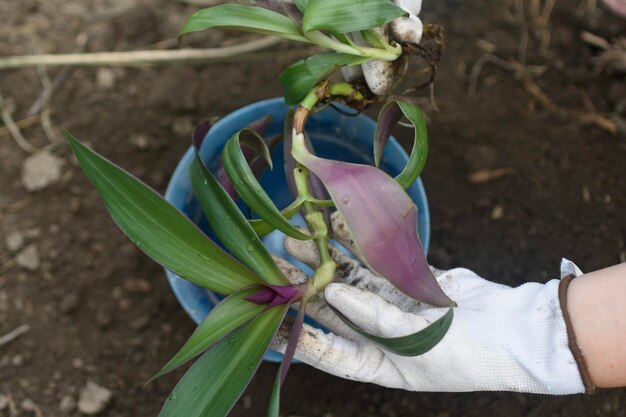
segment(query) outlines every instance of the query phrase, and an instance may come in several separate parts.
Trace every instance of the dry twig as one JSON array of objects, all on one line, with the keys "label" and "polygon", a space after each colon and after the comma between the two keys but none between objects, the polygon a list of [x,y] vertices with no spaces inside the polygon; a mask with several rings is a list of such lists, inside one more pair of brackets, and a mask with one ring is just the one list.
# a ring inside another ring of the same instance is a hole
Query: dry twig
[{"label": "dry twig", "polygon": [[29,153],[34,153],[47,148],[48,147],[38,148],[36,147],[26,140],[22,134],[20,129],[13,119],[11,115],[11,110],[5,101],[1,93],[0,94],[0,118],[4,123],[6,128],[20,148]]},{"label": "dry twig", "polygon": [[475,184],[479,184],[486,183],[493,180],[512,174],[515,170],[511,167],[502,167],[504,168],[488,169],[483,169],[472,172],[468,177],[468,181]]},{"label": "dry twig", "polygon": [[[23,129],[32,126],[36,124],[40,121],[41,116],[38,114],[34,115],[26,118],[15,122],[14,123],[19,129]],[[9,128],[5,126],[6,127],[0,127],[0,137],[11,134]]]},{"label": "dry twig", "polygon": [[0,346],[2,346],[11,342],[29,331],[30,331],[30,327],[27,323],[16,328],[12,331],[4,336],[0,337]]},{"label": "dry twig", "polygon": [[[483,54],[474,64],[470,73],[469,86],[468,90],[471,95],[475,94],[479,76],[485,64],[492,63],[514,74],[515,78],[521,81],[522,86],[532,99],[540,104],[550,112],[565,119],[574,119],[584,124],[593,124],[614,134],[618,131],[618,126],[614,121],[594,110],[584,111],[567,109],[556,104],[541,90],[535,79],[547,70],[547,66],[526,66],[526,53],[529,43],[529,33],[524,10],[524,0],[515,0],[516,12],[514,19],[520,25],[521,33],[517,60],[505,60],[492,53]],[[549,38],[548,23],[554,7],[555,0],[546,0],[545,4],[541,7],[541,0],[532,0],[529,4],[532,19],[540,28],[541,49],[548,47]],[[598,44],[599,40],[595,36],[583,35],[586,41]]]},{"label": "dry twig", "polygon": [[282,41],[278,38],[267,37],[228,47],[200,49],[158,50],[131,51],[125,52],[106,52],[71,54],[48,54],[21,56],[10,56],[0,58],[0,69],[35,67],[43,65],[48,66],[131,66],[154,65],[166,65],[197,62],[239,62],[248,60],[263,59],[267,58],[267,54],[251,54],[253,52],[273,46]]}]

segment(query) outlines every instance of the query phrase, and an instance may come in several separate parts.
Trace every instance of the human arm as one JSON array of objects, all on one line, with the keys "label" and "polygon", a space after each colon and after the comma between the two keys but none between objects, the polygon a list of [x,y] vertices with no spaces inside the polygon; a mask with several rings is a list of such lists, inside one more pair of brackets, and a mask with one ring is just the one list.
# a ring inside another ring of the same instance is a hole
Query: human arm
[{"label": "human arm", "polygon": [[576,339],[585,360],[593,385],[606,388],[626,386],[626,262],[608,268],[579,276],[571,282],[567,294],[567,307]]}]

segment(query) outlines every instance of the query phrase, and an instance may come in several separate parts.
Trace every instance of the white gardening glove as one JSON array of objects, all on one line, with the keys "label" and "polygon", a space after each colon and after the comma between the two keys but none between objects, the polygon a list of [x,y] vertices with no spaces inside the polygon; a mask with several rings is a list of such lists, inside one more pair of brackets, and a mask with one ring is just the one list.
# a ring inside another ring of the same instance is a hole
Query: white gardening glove
[{"label": "white gardening glove", "polygon": [[[379,35],[389,42],[390,38],[390,32],[393,34],[393,38],[407,44],[419,44],[422,36],[423,29],[423,25],[421,21],[417,16],[421,8],[421,0],[394,0],[395,4],[407,12],[409,16],[403,16],[395,19],[387,25],[372,29]],[[342,71],[345,79],[349,82],[354,80],[363,75],[370,90],[376,95],[384,96],[390,93],[395,81],[394,76],[394,64],[390,61],[374,60],[361,64],[361,71],[358,70],[359,67],[342,67]],[[368,43],[357,34],[355,34],[355,41],[360,44],[365,45]]]},{"label": "white gardening glove", "polygon": [[[434,271],[443,291],[458,304],[451,327],[441,342],[428,352],[418,357],[406,357],[393,354],[354,332],[332,313],[323,300],[307,305],[307,313],[335,333],[328,333],[308,327],[302,332],[296,358],[330,374],[353,380],[416,391],[440,391],[457,392],[489,390],[552,394],[569,394],[586,392],[578,366],[568,345],[568,336],[558,297],[559,280],[552,280],[546,284],[530,283],[514,288],[487,281],[467,269],[459,268],[446,271]],[[387,282],[335,249],[332,253],[339,265],[336,283],[329,285],[325,292],[326,301],[363,329],[378,336],[395,337],[417,332],[443,315],[447,309],[429,307],[405,296]],[[286,239],[286,247],[291,254],[313,267],[319,262],[312,243]],[[286,333],[285,329],[272,345],[276,350],[284,351]],[[563,262],[562,273],[581,272],[570,262]]]}]

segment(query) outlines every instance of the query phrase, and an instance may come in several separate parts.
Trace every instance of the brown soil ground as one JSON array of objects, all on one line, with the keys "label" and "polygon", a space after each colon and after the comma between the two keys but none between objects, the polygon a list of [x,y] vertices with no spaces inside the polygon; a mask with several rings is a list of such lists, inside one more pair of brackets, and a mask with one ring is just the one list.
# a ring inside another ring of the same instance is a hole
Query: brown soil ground
[{"label": "brown soil ground", "polygon": [[[626,230],[626,135],[586,122],[580,113],[593,110],[623,125],[626,91],[623,75],[594,72],[593,59],[601,51],[580,40],[582,30],[610,40],[625,32],[626,24],[599,7],[580,14],[586,0],[559,0],[545,31],[529,22],[530,39],[525,63],[545,67],[535,84],[562,110],[551,108],[510,70],[487,63],[478,77],[475,96],[468,94],[471,67],[489,49],[505,60],[517,59],[523,27],[515,19],[513,1],[489,0],[470,2],[450,0],[425,3],[424,20],[445,25],[447,49],[439,67],[436,94],[439,112],[429,111],[431,150],[424,178],[432,214],[431,262],[438,267],[466,266],[495,281],[511,285],[556,278],[560,257],[567,257],[588,271],[623,261]],[[63,143],[53,152],[65,160],[61,181],[41,191],[28,194],[19,178],[26,155],[5,132],[0,137],[0,295],[0,336],[26,323],[31,331],[0,348],[0,394],[15,401],[19,415],[61,416],[61,399],[75,398],[89,379],[113,391],[114,398],[102,416],[155,416],[181,373],[172,374],[144,388],[143,383],[178,349],[194,328],[170,291],[161,268],[133,247],[116,228]],[[249,103],[282,94],[275,76],[294,59],[277,49],[274,57],[260,62],[132,69],[73,68],[51,97],[52,121],[57,137],[66,128],[161,191],[188,144],[188,134],[193,124],[208,115],[221,116]],[[301,365],[293,367],[283,394],[282,415],[311,417],[428,416],[626,416],[626,390],[604,390],[593,396],[562,397],[503,393],[436,394],[406,392],[346,381]],[[0,0],[0,55],[74,52],[78,33],[88,33],[87,51],[145,49],[173,37],[194,8],[172,0],[21,0]],[[14,105],[13,118],[22,119],[43,90],[36,69],[0,71],[0,93]],[[277,365],[266,363],[232,412],[233,416],[263,416]],[[16,230],[37,247],[41,263],[35,272],[15,266],[4,237]],[[475,170],[511,167],[511,174],[479,185],[467,180]],[[217,46],[232,41],[231,33],[214,32],[195,39],[197,45]],[[48,143],[40,124],[22,129],[27,139],[39,146]],[[549,34],[550,44],[542,52],[538,38]],[[54,79],[62,70],[50,67],[49,76]],[[6,406],[0,416],[12,415]]]}]

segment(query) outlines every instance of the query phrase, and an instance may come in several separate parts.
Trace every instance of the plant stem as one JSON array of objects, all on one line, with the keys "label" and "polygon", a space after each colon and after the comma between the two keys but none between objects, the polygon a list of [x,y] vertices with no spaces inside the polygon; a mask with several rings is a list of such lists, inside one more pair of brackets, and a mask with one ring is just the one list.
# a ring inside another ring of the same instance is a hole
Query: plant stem
[{"label": "plant stem", "polygon": [[[316,244],[320,259],[320,266],[314,271],[313,286],[317,292],[322,291],[327,285],[333,281],[337,265],[330,255],[328,243],[328,227],[325,222],[323,214],[316,207],[316,203],[326,204],[330,202],[315,199],[310,195],[308,180],[308,170],[299,163],[294,170],[294,178],[298,194],[298,199],[304,199],[303,207],[305,211],[305,218]],[[352,100],[361,101],[365,99],[363,95],[349,83],[341,83],[331,84],[327,81],[324,81],[310,91],[300,104],[294,115],[293,134],[298,135],[304,132],[304,126],[315,105],[321,101],[333,96],[348,97]],[[292,153],[296,150],[297,143],[294,137]]]},{"label": "plant stem", "polygon": [[[328,244],[328,228],[324,220],[323,214],[315,208],[315,205],[309,201],[305,201],[303,205],[305,212],[305,219],[311,231],[315,241],[320,258],[320,265],[315,269],[313,280],[313,286],[317,292],[321,291],[333,280],[336,268],[336,263],[330,256]],[[299,163],[294,172],[295,184],[299,194],[298,198],[303,198],[307,200],[311,197],[308,184],[308,170]]]},{"label": "plant stem", "polygon": [[318,31],[304,32],[304,36],[312,42],[318,45],[341,53],[345,53],[353,55],[367,57],[378,60],[390,61],[394,61],[400,56],[402,51],[400,47],[393,51],[377,48],[358,46],[358,47],[345,44],[329,37]]},{"label": "plant stem", "polygon": [[196,62],[225,62],[242,61],[253,56],[253,52],[278,44],[282,39],[267,37],[236,45],[218,48],[200,49],[153,50],[118,52],[81,53],[73,54],[52,54],[17,56],[0,57],[0,69],[35,67],[40,65],[51,66],[134,66],[151,65],[178,64]]}]

